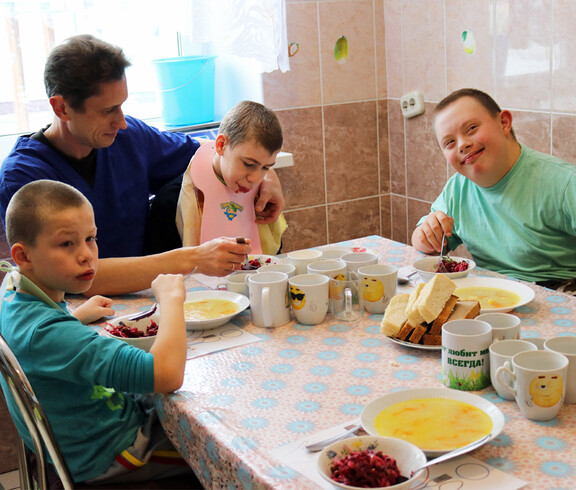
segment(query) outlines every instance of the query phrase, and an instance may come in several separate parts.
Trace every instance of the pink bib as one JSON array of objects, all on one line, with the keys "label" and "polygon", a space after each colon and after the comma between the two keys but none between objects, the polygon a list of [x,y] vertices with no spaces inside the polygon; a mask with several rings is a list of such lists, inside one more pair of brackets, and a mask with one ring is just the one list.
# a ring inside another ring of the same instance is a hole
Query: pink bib
[{"label": "pink bib", "polygon": [[201,228],[201,243],[223,236],[240,236],[251,239],[252,252],[256,254],[262,253],[261,245],[255,213],[254,200],[259,188],[258,186],[247,193],[233,192],[219,180],[215,173],[212,165],[216,147],[212,141],[201,146],[195,153],[190,170],[193,184],[203,192],[204,198],[203,212]]}]

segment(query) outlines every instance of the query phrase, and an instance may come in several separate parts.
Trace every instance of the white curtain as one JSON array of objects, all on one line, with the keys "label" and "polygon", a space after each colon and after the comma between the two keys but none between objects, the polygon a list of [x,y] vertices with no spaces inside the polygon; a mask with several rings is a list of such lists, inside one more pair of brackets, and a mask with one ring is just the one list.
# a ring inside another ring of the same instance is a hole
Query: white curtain
[{"label": "white curtain", "polygon": [[178,10],[177,20],[180,31],[196,43],[211,44],[215,50],[215,54],[229,54],[254,60],[259,63],[262,72],[268,72],[280,69],[283,73],[289,69],[286,23],[286,13],[285,0],[183,0]]}]

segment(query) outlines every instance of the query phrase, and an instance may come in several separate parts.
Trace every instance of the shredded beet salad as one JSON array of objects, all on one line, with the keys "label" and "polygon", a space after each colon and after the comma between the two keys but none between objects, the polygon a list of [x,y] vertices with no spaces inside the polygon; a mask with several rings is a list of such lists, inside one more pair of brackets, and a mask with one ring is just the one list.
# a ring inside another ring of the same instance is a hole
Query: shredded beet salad
[{"label": "shredded beet salad", "polygon": [[466,271],[469,266],[468,262],[464,260],[460,261],[457,261],[449,257],[443,257],[440,264],[435,266],[436,272],[447,273],[459,272]]},{"label": "shredded beet salad", "polygon": [[405,481],[409,478],[400,475],[395,459],[383,454],[381,451],[376,451],[372,449],[365,449],[361,451],[351,451],[346,456],[339,458],[335,456],[331,470],[331,478],[335,481],[346,485],[364,488],[374,488],[391,486]]},{"label": "shredded beet salad", "polygon": [[158,328],[157,324],[153,321],[151,321],[150,325],[147,327],[146,332],[144,332],[135,327],[131,327],[120,321],[117,326],[115,326],[109,323],[106,323],[106,330],[113,335],[124,338],[136,338],[154,336],[157,334]]},{"label": "shredded beet salad", "polygon": [[271,263],[271,259],[269,258],[265,259],[264,263],[262,263],[260,259],[256,258],[251,260],[250,260],[242,264],[242,270],[251,270],[258,269],[263,265]]}]

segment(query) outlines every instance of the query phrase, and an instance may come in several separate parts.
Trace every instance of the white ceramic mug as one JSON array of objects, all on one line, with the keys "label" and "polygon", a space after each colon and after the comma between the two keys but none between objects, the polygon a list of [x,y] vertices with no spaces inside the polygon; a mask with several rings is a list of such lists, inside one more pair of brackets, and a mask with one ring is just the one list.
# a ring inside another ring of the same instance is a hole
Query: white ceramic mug
[{"label": "white ceramic mug", "polygon": [[294,251],[288,253],[286,257],[286,263],[292,264],[296,267],[295,275],[305,274],[307,271],[307,265],[315,261],[320,260],[323,254],[322,250],[310,249],[305,249],[303,250]]},{"label": "white ceramic mug", "polygon": [[502,385],[515,399],[520,410],[525,417],[532,420],[546,421],[556,417],[564,401],[568,366],[568,359],[563,355],[549,350],[535,350],[516,353],[510,361],[506,361],[504,365],[496,370],[496,378]]},{"label": "white ceramic mug", "polygon": [[483,389],[490,385],[489,348],[492,342],[491,326],[485,322],[474,319],[463,319],[446,322],[442,327],[442,383],[450,388],[466,391],[475,391]]},{"label": "white ceramic mug", "polygon": [[493,313],[485,313],[477,316],[476,319],[479,320],[484,321],[490,324],[492,328],[492,338],[493,342],[509,339],[520,339],[521,323],[521,319],[513,314],[497,312]]},{"label": "white ceramic mug", "polygon": [[330,279],[330,312],[335,318],[344,321],[355,321],[359,319],[363,316],[364,308],[364,304],[361,293],[360,281],[357,279],[352,279],[345,281]]},{"label": "white ceramic mug", "polygon": [[525,338],[521,339],[524,340],[533,344],[537,347],[538,350],[544,350],[544,346],[546,339],[544,338],[534,337],[530,337],[532,338]]},{"label": "white ceramic mug", "polygon": [[226,283],[224,284],[218,285],[217,289],[220,290],[226,289],[228,291],[237,293],[249,297],[249,292],[247,280],[248,276],[256,272],[257,271],[236,271],[226,277]]},{"label": "white ceramic mug", "polygon": [[322,258],[325,259],[339,259],[344,255],[348,253],[352,250],[349,249],[333,247],[328,247],[330,248],[323,248],[322,250],[323,254]]},{"label": "white ceramic mug", "polygon": [[347,265],[347,269],[350,278],[350,272],[356,272],[358,268],[366,265],[376,264],[378,262],[379,256],[376,254],[369,252],[352,252],[341,256],[341,260],[343,260]]},{"label": "white ceramic mug", "polygon": [[302,275],[297,275],[289,279],[289,290],[291,306],[297,321],[302,324],[314,325],[322,322],[327,314],[329,303],[329,276],[318,274],[304,274]]},{"label": "white ceramic mug", "polygon": [[381,264],[373,264],[359,267],[357,271],[361,282],[362,294],[366,311],[373,314],[383,314],[391,298],[396,294],[397,276],[397,268],[391,265]]},{"label": "white ceramic mug", "polygon": [[283,272],[287,274],[289,278],[295,276],[296,267],[292,264],[284,264],[278,263],[280,264],[267,264],[260,267],[257,271],[258,273],[278,271],[276,272]]},{"label": "white ceramic mug", "polygon": [[250,298],[250,305],[253,324],[260,327],[277,327],[289,323],[290,319],[290,314],[288,294],[288,275],[282,272],[264,272],[250,275],[248,279]]},{"label": "white ceramic mug", "polygon": [[514,397],[510,391],[505,389],[501,383],[496,379],[496,372],[498,368],[503,366],[506,361],[510,361],[515,354],[526,351],[537,350],[537,346],[530,342],[514,339],[507,339],[497,342],[493,342],[489,349],[490,353],[490,374],[491,382],[497,394],[502,398],[508,400],[514,400]]},{"label": "white ceramic mug", "polygon": [[576,336],[562,336],[560,337],[554,337],[545,341],[544,346],[546,350],[557,352],[565,356],[569,360],[565,399],[565,403],[576,403]]}]

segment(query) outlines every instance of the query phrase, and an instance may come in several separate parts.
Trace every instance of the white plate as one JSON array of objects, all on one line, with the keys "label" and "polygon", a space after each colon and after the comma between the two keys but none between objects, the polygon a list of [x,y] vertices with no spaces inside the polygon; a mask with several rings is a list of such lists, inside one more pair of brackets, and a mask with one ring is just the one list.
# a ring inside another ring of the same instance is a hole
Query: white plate
[{"label": "white plate", "polygon": [[229,321],[248,307],[250,303],[247,297],[237,293],[225,291],[207,291],[192,291],[187,293],[186,300],[217,299],[221,299],[231,301],[238,305],[238,310],[234,313],[217,318],[208,320],[185,321],[187,330],[206,330],[215,328],[223,325]]},{"label": "white plate", "polygon": [[387,339],[399,345],[411,348],[423,350],[428,350],[437,351],[441,350],[441,345],[429,345],[417,344],[410,342],[405,341],[391,337],[387,337]]},{"label": "white plate", "polygon": [[507,290],[516,293],[520,298],[520,302],[512,307],[498,308],[485,308],[481,309],[480,313],[504,312],[508,312],[518,307],[525,305],[534,299],[535,293],[533,289],[526,285],[516,281],[506,279],[489,277],[469,276],[468,277],[456,279],[453,280],[457,288],[472,287],[492,287]]},{"label": "white plate", "polygon": [[[418,388],[416,389],[408,389],[387,394],[372,401],[365,406],[362,411],[360,417],[360,421],[364,429],[371,435],[381,435],[376,430],[374,424],[376,416],[388,407],[398,403],[414,399],[433,398],[441,398],[454,400],[468,403],[485,412],[491,419],[493,426],[489,438],[485,441],[488,442],[496,437],[502,430],[504,426],[504,416],[500,410],[492,403],[481,397],[468,392],[455,390],[447,388]],[[421,448],[428,457],[436,457],[448,452],[443,450],[430,450],[425,448]],[[450,427],[446,430],[457,430],[457,428]]]},{"label": "white plate", "polygon": [[[248,255],[246,260],[242,263],[243,266],[248,263],[252,260],[258,259],[261,265],[274,264],[280,263],[281,262],[279,257],[270,255]],[[257,270],[255,269],[240,269],[243,270]]]}]

